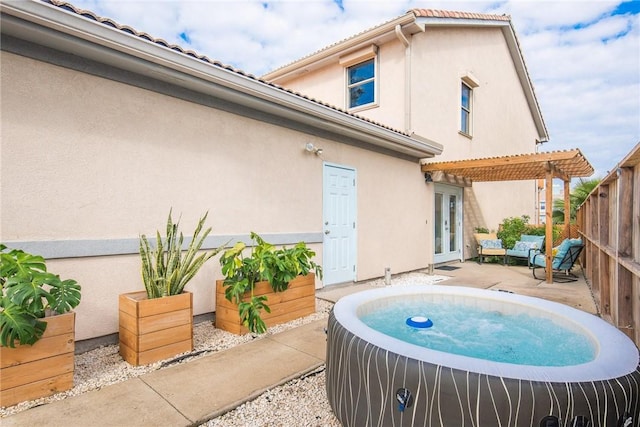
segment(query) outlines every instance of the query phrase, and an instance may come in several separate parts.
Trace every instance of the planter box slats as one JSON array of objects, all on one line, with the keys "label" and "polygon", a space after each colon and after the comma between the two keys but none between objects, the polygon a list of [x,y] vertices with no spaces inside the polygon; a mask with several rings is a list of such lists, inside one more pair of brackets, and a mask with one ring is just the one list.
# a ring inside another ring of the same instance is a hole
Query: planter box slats
[{"label": "planter box slats", "polygon": [[120,295],[120,303],[119,310],[127,313],[132,316],[138,316],[142,318],[149,316],[171,312],[181,309],[190,309],[192,305],[192,300],[191,293],[185,291],[181,294],[170,297],[152,299],[148,299],[145,291],[134,292]]},{"label": "planter box slats", "polygon": [[49,396],[57,393],[71,389],[73,386],[73,372],[62,375],[44,379],[2,391],[0,401],[0,406],[11,406],[21,402],[32,400],[37,398]]},{"label": "planter box slats", "polygon": [[[268,299],[267,304],[273,309],[272,305],[289,302],[289,301],[304,300],[306,296],[311,298],[306,298],[315,300],[315,284],[310,285],[307,282],[304,287],[298,286],[286,290],[286,292],[282,292],[274,293],[271,289],[270,293],[253,294],[257,296],[262,295],[267,295]],[[222,281],[217,281],[216,304],[228,308],[237,310],[237,305],[225,298],[224,289],[222,286]],[[263,283],[269,283],[267,282],[260,282],[261,288]]]},{"label": "planter box slats", "polygon": [[28,364],[23,364],[10,367],[3,369],[2,374],[2,379],[3,387],[10,388],[16,387],[26,382],[30,382],[38,381],[44,378],[50,378],[69,373],[73,373],[73,363],[74,353],[67,353],[34,361]]},{"label": "planter box slats", "polygon": [[32,346],[18,346],[14,349],[0,347],[0,367],[4,369],[9,367],[50,357],[53,355],[64,354],[68,353],[73,354],[75,346],[73,332],[52,336],[46,336],[49,331],[49,325],[43,337],[37,343]]},{"label": "planter box slats", "polygon": [[121,310],[120,314],[120,326],[128,330],[141,335],[164,330],[179,325],[186,325],[190,324],[192,315],[190,308],[167,312],[162,314],[157,314],[145,317],[139,317],[131,316]]},{"label": "planter box slats", "polygon": [[178,295],[148,300],[145,291],[119,295],[119,330],[120,354],[126,361],[133,365],[139,365],[151,363],[174,356],[176,354],[193,350],[193,324],[192,293],[184,292]]},{"label": "planter box slats", "polygon": [[132,332],[124,328],[120,329],[120,342],[135,351],[143,352],[174,343],[177,341],[188,341],[192,338],[191,324],[187,323],[186,324],[157,331],[138,336]]},{"label": "planter box slats", "polygon": [[2,378],[0,385],[0,406],[10,406],[23,401],[50,395],[73,388],[74,356],[75,343],[74,336],[75,313],[71,312],[65,314],[48,317],[44,319],[48,324],[42,338],[32,346],[17,346],[13,348],[0,347],[1,374]]},{"label": "planter box slats", "polygon": [[167,359],[178,354],[193,350],[193,339],[189,339],[184,341],[176,342],[141,352],[137,352],[134,350],[121,343],[119,347],[120,355],[129,363],[136,366],[154,363],[160,360]]},{"label": "planter box slats", "polygon": [[[306,316],[315,312],[315,277],[313,273],[297,278],[290,282],[289,287],[285,292],[274,293],[269,282],[258,282],[254,290],[254,295],[267,295],[268,299],[265,303],[271,308],[271,313],[262,312],[261,317],[268,327]],[[216,328],[237,334],[243,334],[250,332],[242,324],[238,312],[237,305],[225,299],[223,281],[219,279],[216,283],[216,309],[215,318]],[[246,295],[245,300],[249,299],[250,295]]]}]

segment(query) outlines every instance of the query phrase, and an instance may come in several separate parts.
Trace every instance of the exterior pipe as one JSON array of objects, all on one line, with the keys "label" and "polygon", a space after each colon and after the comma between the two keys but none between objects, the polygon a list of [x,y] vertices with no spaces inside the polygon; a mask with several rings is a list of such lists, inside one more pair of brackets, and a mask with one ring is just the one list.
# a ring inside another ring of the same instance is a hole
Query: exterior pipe
[{"label": "exterior pipe", "polygon": [[403,32],[400,24],[395,26],[395,33],[398,38],[405,48],[405,60],[404,67],[405,65],[404,88],[404,101],[405,105],[404,112],[404,129],[406,133],[410,134],[412,133],[411,129],[412,125],[411,120],[411,43]]}]

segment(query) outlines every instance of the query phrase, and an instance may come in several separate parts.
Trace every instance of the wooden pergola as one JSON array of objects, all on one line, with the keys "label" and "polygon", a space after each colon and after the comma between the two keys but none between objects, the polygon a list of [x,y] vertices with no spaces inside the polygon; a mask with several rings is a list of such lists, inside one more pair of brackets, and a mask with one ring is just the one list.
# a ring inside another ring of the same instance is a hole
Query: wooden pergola
[{"label": "wooden pergola", "polygon": [[[593,174],[594,169],[578,148],[572,150],[516,155],[478,159],[426,163],[422,165],[422,171],[427,174],[437,174],[442,173],[470,182],[508,181],[545,179],[546,220],[545,241],[546,265],[551,265],[553,238],[552,232],[553,178],[564,180],[564,200],[565,230],[567,234],[570,221],[570,182],[573,177],[588,177]],[[546,268],[546,283],[552,283],[552,269]]]}]

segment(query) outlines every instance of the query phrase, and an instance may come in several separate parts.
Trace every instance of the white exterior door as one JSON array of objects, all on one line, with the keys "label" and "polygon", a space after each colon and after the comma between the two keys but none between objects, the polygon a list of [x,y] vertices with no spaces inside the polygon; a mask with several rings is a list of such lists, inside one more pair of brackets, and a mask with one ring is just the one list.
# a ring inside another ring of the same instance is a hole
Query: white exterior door
[{"label": "white exterior door", "polygon": [[435,226],[434,233],[434,264],[450,261],[457,260],[462,260],[463,256],[462,251],[462,227],[463,207],[462,188],[449,185],[435,184],[434,219]]},{"label": "white exterior door", "polygon": [[354,281],[356,272],[356,170],[325,163],[323,177],[323,223],[324,227],[323,258],[323,284],[328,285]]}]

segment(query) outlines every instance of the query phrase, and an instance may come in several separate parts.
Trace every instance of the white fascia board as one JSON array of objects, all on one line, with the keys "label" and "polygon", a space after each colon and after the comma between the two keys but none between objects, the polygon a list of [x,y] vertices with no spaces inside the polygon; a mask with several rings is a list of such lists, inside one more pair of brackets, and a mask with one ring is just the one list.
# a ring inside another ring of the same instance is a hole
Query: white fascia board
[{"label": "white fascia board", "polygon": [[503,27],[503,32],[522,86],[523,86],[526,98],[532,114],[538,133],[540,142],[547,142],[549,139],[548,131],[538,102],[532,82],[525,63],[523,54],[519,44],[515,30],[510,22],[508,27]]},{"label": "white fascia board", "polygon": [[431,157],[442,152],[441,144],[421,138],[412,137],[356,117],[286,91],[258,80],[167,48],[152,42],[40,1],[10,1],[0,2],[0,12],[23,20],[3,19],[2,32],[40,44],[95,60],[229,101],[244,106],[323,129],[373,145],[416,158]]}]

